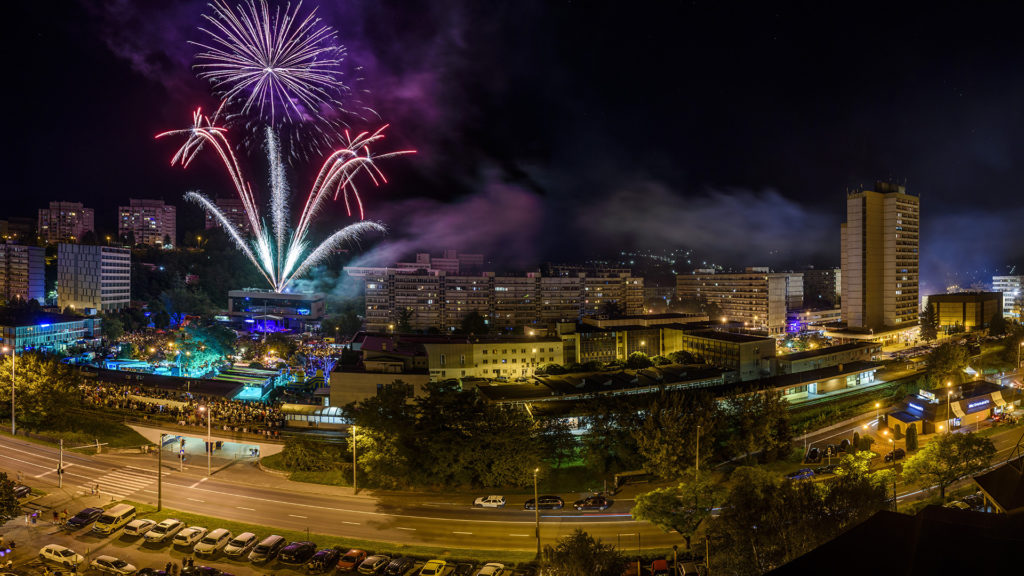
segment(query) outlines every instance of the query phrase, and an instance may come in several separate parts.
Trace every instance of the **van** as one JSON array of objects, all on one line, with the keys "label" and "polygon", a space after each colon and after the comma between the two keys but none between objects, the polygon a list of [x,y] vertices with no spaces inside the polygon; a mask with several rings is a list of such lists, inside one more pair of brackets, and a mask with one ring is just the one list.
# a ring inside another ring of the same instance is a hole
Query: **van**
[{"label": "van", "polygon": [[124,526],[135,519],[137,513],[135,507],[127,504],[119,504],[105,511],[96,521],[92,529],[93,532],[104,534],[110,534]]},{"label": "van", "polygon": [[286,544],[286,540],[282,536],[276,535],[272,535],[263,539],[252,551],[247,558],[255,564],[266,563],[275,557]]}]

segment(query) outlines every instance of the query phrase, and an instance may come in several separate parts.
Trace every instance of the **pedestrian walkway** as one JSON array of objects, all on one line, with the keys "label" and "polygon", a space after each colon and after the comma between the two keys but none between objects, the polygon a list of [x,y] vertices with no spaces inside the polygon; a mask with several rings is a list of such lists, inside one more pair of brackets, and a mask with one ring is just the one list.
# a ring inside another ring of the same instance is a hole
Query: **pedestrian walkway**
[{"label": "pedestrian walkway", "polygon": [[156,482],[157,478],[155,471],[130,466],[105,474],[90,484],[79,486],[78,494],[94,494],[98,485],[100,495],[111,497],[118,500],[125,499],[130,495]]}]

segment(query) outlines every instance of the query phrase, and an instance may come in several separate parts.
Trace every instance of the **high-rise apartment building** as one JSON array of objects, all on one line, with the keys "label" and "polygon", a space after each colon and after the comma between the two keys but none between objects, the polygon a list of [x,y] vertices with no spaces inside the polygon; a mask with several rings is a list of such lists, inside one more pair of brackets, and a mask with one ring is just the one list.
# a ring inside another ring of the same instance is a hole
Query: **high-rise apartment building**
[{"label": "high-rise apartment building", "polygon": [[44,303],[45,293],[45,248],[12,244],[0,244],[0,300],[6,301],[36,299],[39,303]]},{"label": "high-rise apartment building", "polygon": [[787,272],[785,275],[786,281],[785,285],[786,301],[786,305],[787,311],[794,311],[804,308],[805,291],[804,284],[804,277],[802,272]]},{"label": "high-rise apartment building", "polygon": [[136,244],[144,244],[152,246],[174,246],[176,242],[176,208],[159,200],[130,199],[130,205],[118,207],[118,237],[122,239],[133,237]]},{"label": "high-rise apartment building", "polygon": [[86,208],[79,202],[54,201],[49,203],[49,209],[39,209],[37,233],[45,242],[52,244],[69,241],[78,241],[87,231],[95,231],[94,222],[94,209]]},{"label": "high-rise apartment building", "polygon": [[633,278],[630,274],[603,275],[593,272],[578,272],[573,275],[549,277],[537,272],[515,275],[499,275],[489,272],[478,275],[449,275],[444,270],[361,268],[345,268],[351,275],[364,277],[366,308],[366,326],[368,331],[397,331],[400,320],[404,318],[412,329],[422,330],[434,328],[447,332],[458,329],[466,315],[474,311],[482,315],[493,329],[507,331],[532,327],[542,329],[561,321],[579,321],[583,316],[602,314],[610,301],[625,314],[636,315],[643,312],[643,278]]},{"label": "high-rise apartment building", "polygon": [[87,312],[103,312],[125,308],[130,304],[130,287],[131,253],[129,249],[116,247],[88,245],[60,244],[58,248],[57,277],[58,305],[62,308],[68,307]]},{"label": "high-rise apartment building", "polygon": [[[727,321],[744,323],[749,329],[766,331],[770,334],[782,333],[786,326],[788,273],[771,273],[768,268],[754,267],[740,273],[717,273],[712,269],[699,269],[692,273],[677,276],[677,297],[682,300],[694,299],[717,305]],[[714,322],[720,318],[711,318]]]},{"label": "high-rise apartment building", "polygon": [[[248,233],[250,226],[248,218],[246,214],[242,200],[234,197],[218,197],[213,201],[228,221],[238,230],[243,233]],[[208,229],[221,227],[220,221],[208,212],[205,212],[205,228]]]},{"label": "high-rise apartment building", "polygon": [[1009,275],[1005,276],[994,276],[992,284],[993,291],[1002,292],[1002,311],[1005,318],[1021,321],[1024,307],[1024,275]]},{"label": "high-rise apartment building", "polygon": [[919,314],[919,198],[906,193],[905,187],[885,182],[877,182],[875,191],[856,191],[847,194],[847,221],[841,225],[841,296],[842,316],[848,328],[875,331],[903,328],[916,325]]},{"label": "high-rise apartment building", "polygon": [[804,307],[810,309],[825,309],[835,307],[839,300],[841,273],[841,268],[815,268],[811,267],[803,270]]}]

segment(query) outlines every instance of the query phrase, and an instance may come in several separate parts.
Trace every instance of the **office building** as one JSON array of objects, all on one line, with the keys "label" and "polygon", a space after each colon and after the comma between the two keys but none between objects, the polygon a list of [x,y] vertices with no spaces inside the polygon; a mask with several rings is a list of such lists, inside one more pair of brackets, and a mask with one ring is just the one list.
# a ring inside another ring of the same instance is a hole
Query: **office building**
[{"label": "office building", "polygon": [[61,309],[69,307],[88,314],[126,308],[130,305],[131,265],[131,251],[125,248],[90,245],[60,244],[58,248],[57,277],[58,304]]},{"label": "office building", "polygon": [[841,268],[811,268],[803,269],[804,309],[827,309],[836,307],[839,300],[841,273]]},{"label": "office building", "polygon": [[54,244],[62,242],[78,242],[86,232],[95,231],[94,222],[94,209],[86,208],[79,202],[54,201],[49,203],[49,208],[38,210],[38,236],[48,244]]},{"label": "office building", "polygon": [[986,327],[996,314],[1001,314],[1003,309],[1003,294],[999,292],[959,292],[961,293],[932,295],[927,297],[928,305],[935,307],[939,329],[949,329],[954,328],[970,330]]},{"label": "office building", "polygon": [[5,347],[13,347],[16,351],[37,350],[47,352],[60,352],[81,340],[100,337],[101,319],[93,317],[81,317],[35,311],[24,309],[0,308],[0,343]]},{"label": "office building", "polygon": [[680,300],[695,299],[716,305],[720,309],[724,320],[732,322],[742,322],[748,329],[763,331],[773,335],[785,331],[787,308],[787,283],[796,283],[796,279],[790,280],[790,274],[769,272],[768,268],[748,268],[743,273],[719,273],[712,269],[697,270],[691,273],[677,276],[677,296]]},{"label": "office building", "polygon": [[1022,320],[1022,309],[1024,309],[1024,275],[1011,275],[1007,276],[993,276],[992,289],[996,292],[1001,292],[1003,296],[1002,311],[1005,318],[1014,320],[1018,322]]},{"label": "office building", "polygon": [[847,221],[841,225],[841,303],[844,321],[850,329],[876,332],[894,330],[917,325],[919,312],[918,291],[919,267],[919,198],[906,193],[905,187],[885,182],[877,182],[875,191],[856,191],[847,194]]},{"label": "office building", "polygon": [[264,289],[247,288],[240,290],[231,290],[228,294],[228,316],[237,322],[248,326],[252,332],[274,332],[292,330],[305,332],[317,329],[325,314],[325,295],[321,293],[280,293]]},{"label": "office building", "polygon": [[[241,199],[234,197],[219,197],[214,199],[214,203],[229,222],[242,234],[248,234],[250,231],[250,224]],[[205,229],[221,228],[221,222],[207,211],[205,211]]]},{"label": "office building", "polygon": [[118,237],[122,239],[133,237],[135,244],[143,244],[154,246],[173,247],[176,243],[176,208],[159,200],[130,199],[130,205],[118,207]]},{"label": "office building", "polygon": [[0,300],[6,301],[34,299],[42,305],[45,298],[45,250],[41,247],[12,244],[0,244]]}]

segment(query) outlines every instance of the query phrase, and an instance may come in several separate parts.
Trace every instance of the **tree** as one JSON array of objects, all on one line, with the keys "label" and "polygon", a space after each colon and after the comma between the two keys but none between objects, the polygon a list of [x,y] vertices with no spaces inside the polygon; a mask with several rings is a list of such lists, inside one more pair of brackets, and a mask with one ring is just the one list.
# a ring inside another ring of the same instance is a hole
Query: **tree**
[{"label": "tree", "polygon": [[334,469],[341,460],[341,455],[337,448],[314,440],[307,436],[290,436],[286,441],[282,452],[282,456],[286,467],[291,470],[300,471],[321,471]]},{"label": "tree", "polygon": [[964,345],[948,342],[935,348],[927,355],[926,362],[929,379],[934,386],[950,379],[954,379],[958,381],[967,366],[969,355],[967,349]]},{"label": "tree", "polygon": [[396,331],[399,333],[411,333],[412,329],[411,322],[413,318],[413,312],[408,308],[403,308],[399,311],[396,323]]},{"label": "tree", "polygon": [[921,481],[939,486],[940,496],[944,499],[946,487],[962,478],[979,472],[988,466],[996,450],[992,440],[973,433],[942,434],[927,444],[916,454],[907,459],[903,469],[904,478],[909,481]]},{"label": "tree", "polygon": [[661,355],[657,355],[653,357],[652,356],[651,360],[654,366],[661,366],[668,365],[673,362],[666,357]]},{"label": "tree", "polygon": [[703,477],[673,486],[653,490],[637,496],[632,513],[634,518],[651,522],[664,530],[677,532],[684,538],[687,548],[691,548],[691,537],[704,521],[708,519],[714,506],[713,496],[711,487]]},{"label": "tree", "polygon": [[699,362],[698,358],[688,351],[678,350],[680,351],[675,351],[669,354],[669,358],[673,363],[680,364],[693,364]]},{"label": "tree", "polygon": [[701,426],[702,434],[701,443],[707,447],[702,453],[706,461],[711,455],[715,440],[714,434],[721,420],[721,413],[716,400],[711,394],[699,392],[663,392],[648,407],[642,425],[634,429],[637,451],[643,458],[644,469],[661,478],[672,481],[679,481],[694,464],[697,456],[697,428]]},{"label": "tree", "polygon": [[115,342],[124,334],[124,326],[119,316],[115,313],[108,313],[103,316],[102,321],[102,332],[109,342]]},{"label": "tree", "polygon": [[159,329],[165,329],[169,327],[171,322],[170,316],[166,310],[162,309],[152,315],[152,321],[154,326]]},{"label": "tree", "polygon": [[93,246],[98,245],[98,238],[95,232],[90,230],[82,234],[82,235],[79,239],[79,244]]},{"label": "tree", "polygon": [[136,241],[134,231],[130,230],[122,234],[120,238],[122,245],[129,247],[135,247]]},{"label": "tree", "polygon": [[343,338],[353,335],[362,328],[362,319],[353,310],[346,310],[341,313],[325,318],[321,325],[322,332],[325,336]]},{"label": "tree", "polygon": [[1006,334],[1008,329],[1007,323],[1003,315],[1001,310],[997,310],[993,315],[989,323],[989,335],[994,336],[1002,336]]},{"label": "tree", "polygon": [[488,333],[488,326],[486,320],[478,311],[474,310],[465,315],[461,321],[460,330],[462,334],[485,335]]},{"label": "tree", "polygon": [[[18,357],[16,374],[17,392],[15,396],[15,409],[17,422],[24,429],[35,431],[47,429],[60,431],[73,429],[77,416],[76,412],[82,405],[80,389],[81,376],[79,371],[59,362],[55,357],[27,353]],[[0,405],[11,406],[11,370],[9,365],[0,376]],[[3,364],[9,364],[9,358],[5,356]]]},{"label": "tree", "polygon": [[649,357],[644,352],[633,352],[626,358],[625,366],[627,369],[636,370],[647,368],[653,365],[653,364]]},{"label": "tree", "polygon": [[618,300],[606,300],[601,309],[601,315],[611,319],[615,319],[623,317],[625,314],[625,306]]},{"label": "tree", "polygon": [[22,514],[20,503],[17,498],[14,492],[15,482],[9,479],[6,473],[0,472],[0,526],[17,517]]},{"label": "tree", "polygon": [[779,392],[771,390],[766,391],[742,391],[727,397],[725,409],[732,424],[726,439],[726,443],[733,456],[743,455],[749,461],[752,455],[758,454],[761,461],[771,462],[791,449],[792,432],[789,423],[788,404]]},{"label": "tree", "polygon": [[853,453],[859,452],[861,445],[861,437],[859,432],[854,432],[850,446],[850,447],[847,449]]},{"label": "tree", "polygon": [[920,321],[921,325],[920,329],[921,337],[926,341],[930,342],[936,339],[938,335],[938,325],[939,325],[937,313],[934,304],[929,302],[926,306]]},{"label": "tree", "polygon": [[917,430],[916,426],[912,425],[908,427],[906,434],[906,448],[908,452],[915,452],[918,448],[918,437]]},{"label": "tree", "polygon": [[542,556],[543,572],[549,576],[621,576],[626,566],[626,560],[614,546],[596,540],[584,531],[578,528],[571,534],[559,539],[555,547],[549,545],[545,546]]}]

